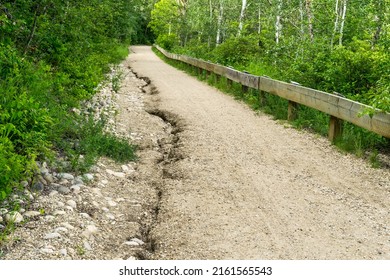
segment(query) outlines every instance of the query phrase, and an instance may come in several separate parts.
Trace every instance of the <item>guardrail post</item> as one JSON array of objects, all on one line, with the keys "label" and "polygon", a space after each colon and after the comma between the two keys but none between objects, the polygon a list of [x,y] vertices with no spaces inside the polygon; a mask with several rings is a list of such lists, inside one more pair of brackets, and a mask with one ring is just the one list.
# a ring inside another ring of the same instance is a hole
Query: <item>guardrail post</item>
[{"label": "guardrail post", "polygon": [[292,121],[296,119],[297,118],[297,114],[298,104],[296,102],[290,101],[288,103],[288,118],[287,116],[288,121]]},{"label": "guardrail post", "polygon": [[218,83],[220,82],[221,76],[217,74],[215,74],[215,82]]},{"label": "guardrail post", "polygon": [[245,95],[247,93],[249,88],[247,87],[249,86],[242,85],[242,91]]},{"label": "guardrail post", "polygon": [[340,119],[333,116],[330,116],[329,129],[328,135],[328,139],[332,142],[333,142],[342,135],[342,127],[343,121]]},{"label": "guardrail post", "polygon": [[264,106],[266,102],[266,98],[265,94],[266,94],[264,91],[260,90],[258,92],[258,102],[260,106]]},{"label": "guardrail post", "polygon": [[227,84],[228,88],[231,88],[233,84],[233,81],[229,79],[227,79]]},{"label": "guardrail post", "polygon": [[199,67],[198,70],[198,74],[201,76],[203,73],[203,69]]}]

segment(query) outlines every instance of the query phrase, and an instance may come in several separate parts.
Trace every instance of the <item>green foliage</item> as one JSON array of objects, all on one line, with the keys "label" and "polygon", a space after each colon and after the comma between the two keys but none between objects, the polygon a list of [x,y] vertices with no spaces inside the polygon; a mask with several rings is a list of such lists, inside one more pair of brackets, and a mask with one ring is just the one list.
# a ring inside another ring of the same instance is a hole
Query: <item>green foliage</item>
[{"label": "green foliage", "polygon": [[[104,80],[110,64],[117,63],[129,54],[127,46],[133,36],[139,33],[137,23],[142,21],[135,12],[143,10],[144,0],[86,0],[76,1],[41,0],[37,1],[4,1],[0,3],[0,201],[7,197],[22,179],[30,177],[36,167],[34,161],[53,157],[54,151],[76,161],[82,153],[89,164],[85,164],[83,168],[91,164],[94,159],[101,155],[111,156],[120,161],[133,158],[133,148],[123,140],[104,133],[100,124],[95,127],[87,120],[69,113],[73,107],[78,107],[80,102],[93,96],[100,83]],[[113,86],[118,90],[120,80],[113,80]],[[74,168],[82,169],[75,163]]]},{"label": "green foliage", "polygon": [[173,47],[177,45],[178,39],[176,35],[174,34],[163,34],[159,35],[156,41],[157,44],[165,49],[169,51],[173,49]]},{"label": "green foliage", "polygon": [[[135,159],[135,147],[131,145],[127,139],[115,137],[115,136],[104,131],[105,121],[101,119],[100,121],[96,122],[91,118],[89,120],[73,131],[73,135],[67,140],[71,139],[72,147],[66,147],[72,149],[71,155],[73,155],[71,161],[74,169],[82,172],[87,170],[99,157],[104,156],[109,157],[120,163],[123,163]],[[80,162],[80,155],[85,155],[83,159]]]},{"label": "green foliage", "polygon": [[211,58],[218,63],[225,65],[233,65],[231,66],[240,65],[246,65],[259,53],[260,49],[258,46],[258,42],[256,38],[250,37],[235,37],[227,40],[221,44],[216,47],[211,53]]}]

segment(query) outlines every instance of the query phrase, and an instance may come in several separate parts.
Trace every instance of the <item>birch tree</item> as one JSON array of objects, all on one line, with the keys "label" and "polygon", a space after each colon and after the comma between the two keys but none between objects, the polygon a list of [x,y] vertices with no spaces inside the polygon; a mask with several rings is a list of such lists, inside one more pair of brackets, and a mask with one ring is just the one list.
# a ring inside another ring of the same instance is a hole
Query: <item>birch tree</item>
[{"label": "birch tree", "polygon": [[245,12],[247,7],[247,0],[242,0],[241,10],[239,20],[238,32],[238,36],[240,36],[241,35],[244,23]]}]

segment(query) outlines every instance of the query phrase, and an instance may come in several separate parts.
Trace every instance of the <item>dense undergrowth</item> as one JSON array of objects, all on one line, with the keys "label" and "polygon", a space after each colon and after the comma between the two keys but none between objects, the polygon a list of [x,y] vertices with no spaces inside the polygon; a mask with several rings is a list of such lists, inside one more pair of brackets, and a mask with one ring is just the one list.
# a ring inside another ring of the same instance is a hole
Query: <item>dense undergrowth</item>
[{"label": "dense undergrowth", "polygon": [[126,141],[104,132],[104,119],[96,123],[87,116],[72,113],[72,108],[78,108],[81,101],[90,99],[105,79],[111,65],[120,62],[128,53],[127,47],[137,30],[138,17],[133,13],[135,5],[130,1],[116,0],[110,1],[106,0],[72,1],[42,0],[38,1],[0,1],[0,201],[5,199],[17,188],[22,188],[20,180],[30,180],[37,170],[36,161],[53,161],[59,156],[71,162],[70,170],[83,173],[101,155],[110,156],[119,161],[134,159],[134,147]]},{"label": "dense undergrowth", "polygon": [[[271,62],[267,63],[256,60],[257,55],[255,46],[246,40],[234,39],[234,43],[228,41],[227,46],[223,46],[218,50],[213,50],[205,56],[202,46],[184,49],[180,47],[175,48],[170,52],[185,54],[191,56],[213,61],[222,64],[257,75],[265,75],[279,80],[292,81],[300,81],[303,85],[332,92],[331,84],[336,83],[332,81],[322,87],[317,84],[308,82],[304,83],[299,76],[303,74],[297,75],[286,73],[292,70],[285,71],[273,66]],[[155,49],[156,54],[172,65],[186,71],[192,75],[196,76],[223,91],[233,95],[236,98],[244,101],[256,110],[261,110],[269,114],[273,115],[275,119],[282,120],[287,120],[287,111],[288,101],[271,94],[263,93],[263,99],[260,99],[257,91],[251,89],[244,95],[240,84],[234,83],[230,87],[224,77],[218,79],[213,73],[208,77],[204,71],[201,76],[196,69],[180,62],[167,59],[159,52]],[[390,140],[386,138],[344,121],[342,138],[336,139],[334,144],[343,151],[350,152],[360,157],[367,157],[371,162],[373,167],[378,167],[378,152],[390,153]],[[305,129],[321,135],[326,136],[328,132],[329,116],[316,110],[303,106],[299,106],[296,120],[291,123],[296,129]],[[363,100],[358,96],[350,94],[344,94],[349,98],[363,102],[368,100]],[[235,59],[230,56],[233,52]],[[237,49],[237,42],[241,45]],[[382,107],[382,109],[387,109],[387,107]],[[378,77],[379,81],[383,78]],[[342,91],[345,93],[350,90]]]}]

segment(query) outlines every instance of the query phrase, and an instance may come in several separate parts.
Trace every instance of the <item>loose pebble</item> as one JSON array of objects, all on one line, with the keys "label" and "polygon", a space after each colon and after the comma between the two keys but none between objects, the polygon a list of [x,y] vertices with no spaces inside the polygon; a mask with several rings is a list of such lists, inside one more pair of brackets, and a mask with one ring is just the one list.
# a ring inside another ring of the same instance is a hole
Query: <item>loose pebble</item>
[{"label": "loose pebble", "polygon": [[10,212],[12,213],[7,213],[5,217],[5,220],[8,222],[12,222],[17,224],[21,223],[24,219],[22,215],[18,212]]},{"label": "loose pebble", "polygon": [[32,217],[40,216],[41,214],[40,212],[36,211],[28,211],[24,213],[24,216],[31,218]]},{"label": "loose pebble", "polygon": [[57,232],[52,232],[54,233],[50,233],[44,236],[44,239],[52,239],[59,238],[62,236]]}]

